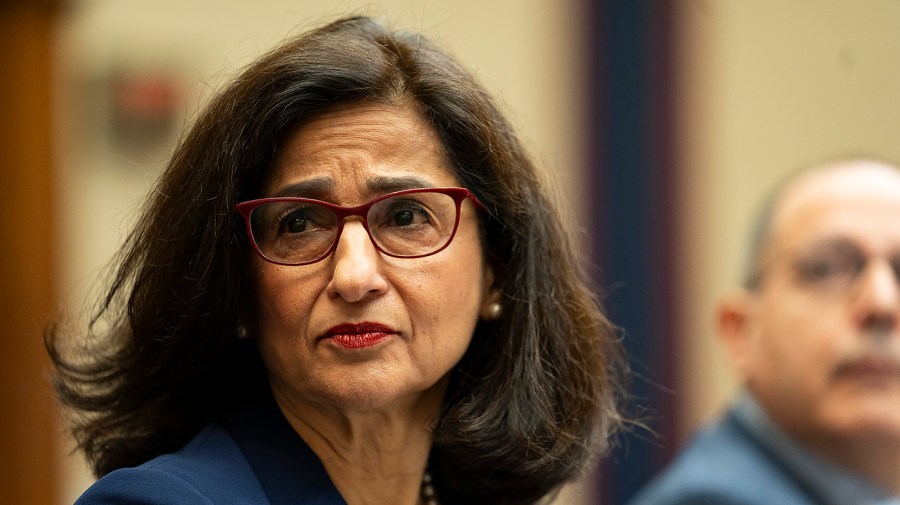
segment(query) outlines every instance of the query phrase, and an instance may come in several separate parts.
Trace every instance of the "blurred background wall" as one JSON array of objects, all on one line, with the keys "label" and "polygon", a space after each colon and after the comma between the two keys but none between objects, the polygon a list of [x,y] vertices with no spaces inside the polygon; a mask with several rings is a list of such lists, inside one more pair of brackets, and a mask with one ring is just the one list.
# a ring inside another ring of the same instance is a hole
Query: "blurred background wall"
[{"label": "blurred background wall", "polygon": [[649,407],[644,416],[657,436],[638,429],[627,435],[604,467],[603,503],[621,504],[673,456],[678,447],[702,424],[720,413],[736,385],[717,344],[712,320],[717,299],[740,281],[751,220],[769,188],[787,173],[834,156],[865,154],[900,162],[900,29],[900,2],[889,0],[686,0],[634,2],[609,0],[596,2],[591,34],[595,131],[598,147],[591,148],[591,190],[607,203],[593,206],[595,254],[614,321],[623,326],[635,373],[633,388],[637,403]]},{"label": "blurred background wall", "polygon": [[639,429],[620,437],[619,449],[561,503],[621,503],[669,459],[690,433],[721,410],[735,386],[716,345],[711,323],[715,299],[739,279],[747,231],[754,210],[768,187],[786,172],[836,154],[865,153],[900,161],[900,28],[900,2],[889,0],[506,0],[240,1],[111,0],[21,1],[0,3],[0,32],[6,47],[0,95],[5,124],[0,157],[5,178],[0,272],[6,282],[0,315],[0,502],[24,504],[69,503],[91,482],[79,455],[73,455],[54,410],[41,343],[42,326],[57,308],[76,317],[97,293],[97,280],[184,125],[231,74],[279,40],[344,13],[386,16],[394,27],[420,30],[449,49],[503,102],[512,121],[541,164],[554,174],[564,200],[584,228],[585,250],[590,251],[613,321],[620,325],[633,360],[635,404],[657,435]]}]

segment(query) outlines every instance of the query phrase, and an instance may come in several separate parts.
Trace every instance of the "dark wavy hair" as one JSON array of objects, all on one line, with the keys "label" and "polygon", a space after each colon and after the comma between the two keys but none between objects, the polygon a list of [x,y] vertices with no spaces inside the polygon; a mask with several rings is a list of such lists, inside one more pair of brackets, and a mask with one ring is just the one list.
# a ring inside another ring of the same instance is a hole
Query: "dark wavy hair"
[{"label": "dark wavy hair", "polygon": [[46,343],[55,366],[55,387],[72,416],[73,434],[98,476],[182,447],[202,426],[235,404],[235,398],[266,374],[253,342],[237,337],[239,321],[247,315],[252,288],[248,273],[250,249],[233,204],[256,196],[278,153],[280,141],[307,118],[337,104],[373,102],[413,105],[436,131],[458,179],[489,209],[482,221],[484,248],[499,280],[505,310],[498,321],[480,322],[468,351],[454,372],[435,434],[430,466],[442,501],[472,503],[534,503],[582,473],[609,446],[611,434],[620,426],[625,368],[617,332],[604,315],[583,274],[574,241],[520,143],[488,94],[461,65],[416,33],[393,33],[368,17],[342,19],[286,42],[250,65],[208,105],[182,139],[117,258],[107,293],[100,301],[85,335],[56,322],[47,330]]}]

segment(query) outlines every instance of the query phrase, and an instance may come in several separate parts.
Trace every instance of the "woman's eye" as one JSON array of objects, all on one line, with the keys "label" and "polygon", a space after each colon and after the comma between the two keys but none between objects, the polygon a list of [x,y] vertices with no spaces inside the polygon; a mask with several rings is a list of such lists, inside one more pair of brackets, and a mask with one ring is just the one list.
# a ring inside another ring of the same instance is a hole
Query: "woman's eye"
[{"label": "woman's eye", "polygon": [[393,221],[395,225],[400,226],[404,226],[412,224],[414,221],[415,216],[413,212],[408,210],[403,210],[395,213]]},{"label": "woman's eye", "polygon": [[314,213],[307,209],[296,209],[285,214],[278,222],[278,229],[279,233],[298,234],[313,231],[316,227],[316,221]]},{"label": "woman's eye", "polygon": [[397,202],[392,204],[385,214],[383,219],[377,220],[383,226],[394,226],[403,227],[424,224],[431,221],[430,214],[426,208],[419,204],[414,202]]},{"label": "woman's eye", "polygon": [[306,219],[301,217],[292,217],[285,221],[283,228],[289,233],[300,233],[305,231],[307,223]]}]

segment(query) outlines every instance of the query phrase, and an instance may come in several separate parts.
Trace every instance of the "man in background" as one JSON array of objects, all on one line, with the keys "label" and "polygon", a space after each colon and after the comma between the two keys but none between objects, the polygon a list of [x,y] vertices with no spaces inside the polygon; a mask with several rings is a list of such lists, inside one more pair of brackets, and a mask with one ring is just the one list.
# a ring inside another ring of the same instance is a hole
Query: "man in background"
[{"label": "man in background", "polygon": [[731,408],[716,424],[700,432],[668,468],[631,501],[631,505],[706,504],[749,504],[900,505],[900,168],[880,161],[853,159],[828,163],[796,174],[779,186],[759,219],[751,250],[750,264],[743,288],[725,298],[718,309],[716,325],[727,354],[744,387]]}]

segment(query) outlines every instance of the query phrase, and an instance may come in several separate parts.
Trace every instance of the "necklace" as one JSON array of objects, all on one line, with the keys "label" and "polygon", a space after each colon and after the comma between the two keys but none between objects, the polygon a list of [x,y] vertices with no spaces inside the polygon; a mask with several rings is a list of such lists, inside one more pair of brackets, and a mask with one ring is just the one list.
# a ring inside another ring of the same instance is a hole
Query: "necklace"
[{"label": "necklace", "polygon": [[424,505],[440,505],[436,495],[431,476],[427,469],[423,474],[421,489],[421,497]]}]

